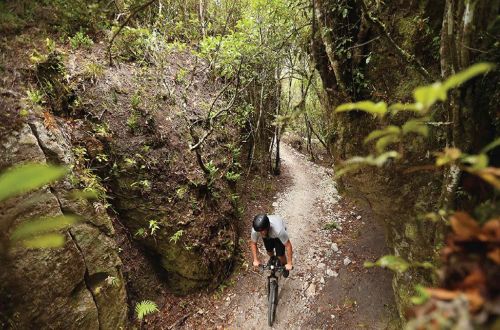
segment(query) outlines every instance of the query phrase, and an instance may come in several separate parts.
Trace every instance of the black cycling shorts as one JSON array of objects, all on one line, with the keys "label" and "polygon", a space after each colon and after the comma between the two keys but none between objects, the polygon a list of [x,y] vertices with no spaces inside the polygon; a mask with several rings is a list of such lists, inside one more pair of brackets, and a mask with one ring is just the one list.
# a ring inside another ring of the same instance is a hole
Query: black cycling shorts
[{"label": "black cycling shorts", "polygon": [[273,252],[273,250],[276,250],[276,255],[279,256],[284,256],[285,254],[285,247],[283,243],[281,242],[279,238],[263,238],[264,245],[266,249],[266,251],[271,252]]}]

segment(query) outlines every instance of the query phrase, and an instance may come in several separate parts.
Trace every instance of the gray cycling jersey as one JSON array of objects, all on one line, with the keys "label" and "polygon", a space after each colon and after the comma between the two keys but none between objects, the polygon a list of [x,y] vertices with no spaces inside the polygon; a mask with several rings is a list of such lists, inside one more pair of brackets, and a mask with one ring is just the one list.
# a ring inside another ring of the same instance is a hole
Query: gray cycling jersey
[{"label": "gray cycling jersey", "polygon": [[[276,215],[268,215],[270,223],[270,228],[268,236],[270,238],[279,238],[284,245],[289,239],[286,229],[286,224],[284,220],[280,216]],[[257,242],[258,238],[262,236],[252,228],[251,239],[253,242]]]}]

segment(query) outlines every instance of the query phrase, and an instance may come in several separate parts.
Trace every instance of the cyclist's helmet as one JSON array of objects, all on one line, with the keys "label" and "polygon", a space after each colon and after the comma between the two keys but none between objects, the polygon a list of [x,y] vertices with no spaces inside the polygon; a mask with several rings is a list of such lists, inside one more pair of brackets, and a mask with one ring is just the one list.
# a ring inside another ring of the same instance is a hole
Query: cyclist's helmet
[{"label": "cyclist's helmet", "polygon": [[259,214],[255,216],[253,220],[253,227],[255,231],[259,232],[263,230],[269,229],[270,225],[270,222],[268,216],[265,214]]}]

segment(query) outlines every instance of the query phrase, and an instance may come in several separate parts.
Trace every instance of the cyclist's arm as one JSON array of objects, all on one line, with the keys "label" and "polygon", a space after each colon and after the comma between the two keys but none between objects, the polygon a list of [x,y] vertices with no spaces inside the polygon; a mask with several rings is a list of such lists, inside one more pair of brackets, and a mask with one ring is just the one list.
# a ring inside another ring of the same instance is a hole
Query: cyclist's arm
[{"label": "cyclist's arm", "polygon": [[290,240],[288,240],[285,244],[284,243],[285,247],[287,258],[287,264],[290,264],[288,265],[293,266],[292,258],[293,252],[292,245]]},{"label": "cyclist's arm", "polygon": [[253,265],[255,266],[260,264],[260,262],[257,255],[257,243],[252,240],[251,239],[250,244],[253,260]]}]

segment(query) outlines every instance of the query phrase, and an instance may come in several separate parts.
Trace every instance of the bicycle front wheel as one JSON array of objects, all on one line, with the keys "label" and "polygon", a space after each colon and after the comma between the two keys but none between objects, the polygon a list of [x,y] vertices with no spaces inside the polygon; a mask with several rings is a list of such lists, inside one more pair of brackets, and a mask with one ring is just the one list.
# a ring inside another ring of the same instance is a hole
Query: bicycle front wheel
[{"label": "bicycle front wheel", "polygon": [[272,326],[273,322],[274,322],[276,310],[278,295],[278,283],[275,281],[271,281],[269,284],[269,297],[268,302],[269,306],[268,315],[268,326]]}]

